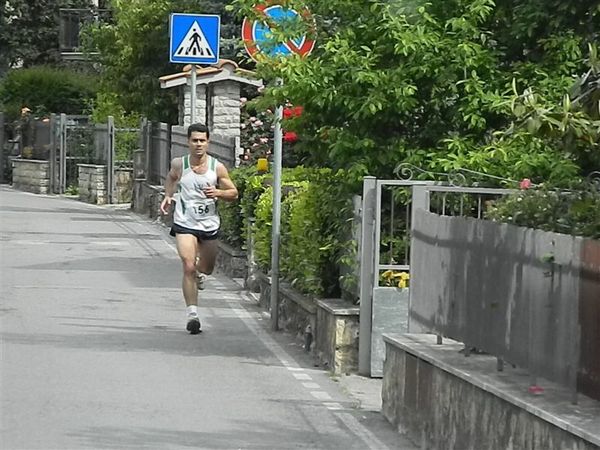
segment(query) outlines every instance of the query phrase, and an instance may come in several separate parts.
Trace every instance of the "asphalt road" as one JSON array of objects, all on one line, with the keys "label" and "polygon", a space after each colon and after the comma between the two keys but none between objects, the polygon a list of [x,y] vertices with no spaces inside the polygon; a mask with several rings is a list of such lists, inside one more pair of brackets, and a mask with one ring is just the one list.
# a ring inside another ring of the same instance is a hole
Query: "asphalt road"
[{"label": "asphalt road", "polygon": [[412,449],[377,412],[362,409],[356,399],[331,374],[315,366],[309,356],[287,334],[269,332],[268,319],[235,281],[218,274],[208,280],[199,310],[205,332],[194,337],[185,332],[185,310],[180,291],[180,265],[171,240],[162,227],[121,208],[88,205],[69,198],[21,193],[3,185],[0,189],[1,348],[0,389],[1,449],[368,449]]}]

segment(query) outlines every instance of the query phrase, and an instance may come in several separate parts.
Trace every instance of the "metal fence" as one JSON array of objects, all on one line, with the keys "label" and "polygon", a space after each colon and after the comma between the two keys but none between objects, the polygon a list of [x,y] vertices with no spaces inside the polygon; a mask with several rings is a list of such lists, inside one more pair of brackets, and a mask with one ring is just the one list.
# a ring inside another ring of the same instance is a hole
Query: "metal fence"
[{"label": "metal fence", "polygon": [[[500,369],[504,360],[530,370],[531,384],[535,386],[537,375],[558,382],[576,391],[579,362],[579,345],[580,329],[578,313],[579,293],[583,268],[581,256],[585,239],[491,222],[457,217],[445,217],[422,210],[415,211],[412,238],[412,257],[413,277],[411,281],[410,332],[433,332],[465,343],[466,351],[473,348],[498,356]],[[595,285],[596,293],[600,291],[599,283]]]},{"label": "metal fence", "polygon": [[[136,159],[134,170],[137,178],[145,178],[147,183],[154,185],[163,185],[169,170],[171,159],[186,155],[189,151],[186,128],[181,126],[174,126],[170,127],[165,123],[157,123],[144,120],[141,127],[140,146],[140,154]],[[236,139],[210,135],[209,152],[230,168],[235,166]]]}]

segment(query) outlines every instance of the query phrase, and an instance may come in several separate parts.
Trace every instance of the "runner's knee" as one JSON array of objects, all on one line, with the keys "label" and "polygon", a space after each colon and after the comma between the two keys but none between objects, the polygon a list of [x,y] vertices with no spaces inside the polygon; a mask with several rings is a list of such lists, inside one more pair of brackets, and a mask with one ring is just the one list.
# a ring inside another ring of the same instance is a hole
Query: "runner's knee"
[{"label": "runner's knee", "polygon": [[195,277],[196,269],[196,265],[194,259],[188,260],[187,259],[183,261],[183,268],[184,274],[189,275],[194,275]]}]

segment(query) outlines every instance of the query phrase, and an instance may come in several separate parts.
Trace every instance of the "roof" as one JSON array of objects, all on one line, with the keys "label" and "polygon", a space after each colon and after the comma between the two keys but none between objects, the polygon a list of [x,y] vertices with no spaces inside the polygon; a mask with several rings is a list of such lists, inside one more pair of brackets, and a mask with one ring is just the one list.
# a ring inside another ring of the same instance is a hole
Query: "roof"
[{"label": "roof", "polygon": [[[207,84],[222,81],[233,81],[258,87],[263,85],[262,80],[254,78],[254,72],[240,68],[233,60],[222,59],[216,64],[211,66],[205,67],[196,66],[196,80],[197,84]],[[187,84],[187,80],[191,75],[191,65],[185,65],[182,72],[163,76],[159,78],[161,88],[165,89]]]}]

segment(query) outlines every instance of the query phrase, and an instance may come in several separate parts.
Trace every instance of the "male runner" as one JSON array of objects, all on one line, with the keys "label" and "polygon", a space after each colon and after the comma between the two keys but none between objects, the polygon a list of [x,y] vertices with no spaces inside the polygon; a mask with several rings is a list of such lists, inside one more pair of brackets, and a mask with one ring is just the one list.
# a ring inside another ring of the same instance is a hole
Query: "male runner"
[{"label": "male runner", "polygon": [[170,234],[176,238],[177,250],[183,265],[183,275],[182,288],[187,310],[187,330],[192,334],[201,333],[201,325],[197,311],[198,300],[197,273],[211,274],[214,268],[217,250],[217,242],[220,220],[217,209],[217,199],[232,201],[237,200],[238,192],[224,165],[207,153],[209,141],[209,130],[204,124],[191,124],[187,131],[189,155],[173,159],[165,184],[165,195],[160,207],[162,213],[167,215],[177,187],[178,197],[173,217],[173,224]]}]

